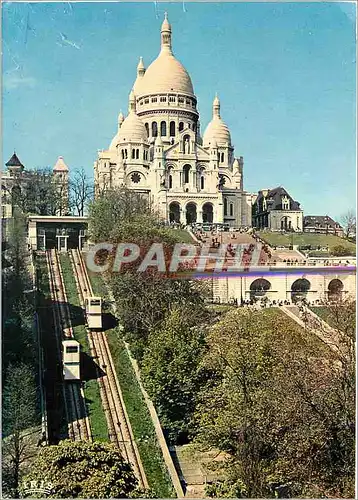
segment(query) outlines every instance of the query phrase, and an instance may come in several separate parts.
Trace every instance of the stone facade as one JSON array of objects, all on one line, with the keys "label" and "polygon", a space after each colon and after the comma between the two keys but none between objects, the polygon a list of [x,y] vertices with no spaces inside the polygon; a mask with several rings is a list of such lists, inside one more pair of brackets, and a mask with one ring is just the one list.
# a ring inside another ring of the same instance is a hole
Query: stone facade
[{"label": "stone facade", "polygon": [[259,191],[257,196],[252,205],[252,223],[255,228],[260,229],[268,229],[274,231],[286,231],[303,232],[303,212],[298,202],[294,200],[282,186],[272,189],[267,189]]},{"label": "stone facade", "polygon": [[225,303],[227,303],[236,298],[240,304],[241,299],[248,300],[252,297],[261,298],[266,297],[271,301],[281,301],[288,300],[291,302],[295,296],[300,296],[304,297],[311,302],[318,300],[327,300],[330,294],[338,290],[342,297],[349,297],[354,298],[356,291],[356,275],[354,271],[350,273],[322,274],[312,271],[308,269],[299,274],[293,274],[289,273],[285,274],[280,273],[267,275],[266,274],[243,277],[225,277],[212,279],[212,287],[213,299]]},{"label": "stone facade", "polygon": [[108,149],[100,152],[94,166],[95,187],[96,193],[122,185],[147,195],[164,220],[186,224],[196,222],[227,223],[231,226],[251,226],[252,195],[243,189],[243,157],[235,158],[229,129],[221,117],[219,97],[215,97],[213,104],[213,116],[202,138],[200,131],[199,113],[197,107],[197,100],[189,74],[172,53],[172,29],[166,17],[161,27],[161,50],[156,60],[146,69],[141,58],[137,68],[137,77],[129,98],[129,112],[126,118],[120,113],[118,120],[118,130]]}]

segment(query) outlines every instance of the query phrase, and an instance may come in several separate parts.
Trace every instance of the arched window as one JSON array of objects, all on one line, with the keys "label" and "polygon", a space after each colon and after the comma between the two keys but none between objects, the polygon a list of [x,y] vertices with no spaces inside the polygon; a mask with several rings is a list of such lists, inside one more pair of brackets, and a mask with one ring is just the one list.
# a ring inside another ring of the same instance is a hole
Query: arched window
[{"label": "arched window", "polygon": [[122,159],[125,159],[125,153],[123,149],[121,151],[122,155]]},{"label": "arched window", "polygon": [[166,122],[164,121],[162,121],[160,126],[160,130],[161,132],[160,131],[161,136],[166,136]]},{"label": "arched window", "polygon": [[179,132],[183,130],[184,128],[184,124],[185,123],[181,122],[179,124]]},{"label": "arched window", "polygon": [[224,153],[221,153],[221,161],[223,164],[224,160]]},{"label": "arched window", "polygon": [[139,159],[139,149],[136,149],[136,159]]},{"label": "arched window", "polygon": [[170,137],[174,137],[175,135],[175,123],[176,122],[172,121],[170,123]]},{"label": "arched window", "polygon": [[233,203],[230,203],[230,216],[234,216],[233,215],[234,206]]},{"label": "arched window", "polygon": [[152,122],[152,137],[157,137],[158,133],[157,122]]},{"label": "arched window", "polygon": [[196,130],[196,124],[193,124],[192,129],[195,133]]},{"label": "arched window", "polygon": [[189,183],[190,174],[190,165],[184,165],[183,170],[183,180],[184,184]]},{"label": "arched window", "polygon": [[145,123],[145,127],[147,132],[148,137],[149,135],[149,124],[147,123]]},{"label": "arched window", "polygon": [[129,158],[128,157],[128,152],[126,148],[124,151],[125,155],[125,159]]},{"label": "arched window", "polygon": [[169,175],[169,180],[168,178],[169,183],[168,181],[169,185],[169,189],[173,188],[172,187],[172,175]]},{"label": "arched window", "polygon": [[224,198],[224,216],[227,216],[227,200],[228,199]]},{"label": "arched window", "polygon": [[132,159],[135,159],[135,151],[136,150],[132,149]]},{"label": "arched window", "polygon": [[205,186],[205,180],[204,176],[201,176],[200,182],[200,186],[201,190],[204,190]]}]

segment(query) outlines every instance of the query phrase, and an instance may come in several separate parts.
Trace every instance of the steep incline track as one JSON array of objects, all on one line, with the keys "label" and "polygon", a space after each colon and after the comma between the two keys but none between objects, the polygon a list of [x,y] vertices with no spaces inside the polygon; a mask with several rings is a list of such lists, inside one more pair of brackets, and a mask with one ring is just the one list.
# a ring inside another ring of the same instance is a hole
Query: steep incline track
[{"label": "steep incline track", "polygon": [[[73,338],[73,330],[71,325],[70,314],[60,266],[56,250],[46,252],[48,271],[50,283],[50,288],[53,307],[54,324],[56,331],[56,338],[58,357],[59,362],[62,364],[62,355],[61,342],[63,338]],[[87,414],[83,389],[77,382],[64,382],[64,396],[66,416],[68,424],[68,432],[70,439],[77,440],[91,440],[91,434],[89,420]]]},{"label": "steep incline track", "polygon": [[[132,466],[141,486],[147,488],[148,484],[136,445],[134,441],[132,432],[126,411],[113,363],[106,336],[104,331],[88,330],[88,337],[92,358],[97,362],[98,370],[98,378],[103,406],[106,416],[109,432],[109,437],[111,441],[117,445],[126,459]],[[93,296],[92,287],[88,275],[87,270],[79,250],[72,250],[71,255],[73,267],[82,304],[84,306],[85,298],[89,296]]]}]

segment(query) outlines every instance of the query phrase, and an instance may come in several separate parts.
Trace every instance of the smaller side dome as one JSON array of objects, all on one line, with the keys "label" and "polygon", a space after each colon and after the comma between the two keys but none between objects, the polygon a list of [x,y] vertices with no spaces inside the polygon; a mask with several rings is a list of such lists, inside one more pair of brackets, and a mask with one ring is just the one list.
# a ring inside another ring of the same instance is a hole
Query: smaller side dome
[{"label": "smaller side dome", "polygon": [[227,145],[231,146],[231,135],[228,127],[225,123],[221,118],[220,113],[220,101],[217,95],[216,95],[213,102],[213,117],[211,121],[208,125],[205,131],[203,138],[203,143],[204,147],[208,147],[214,143],[214,141],[219,145]]},{"label": "smaller side dome", "polygon": [[138,143],[147,142],[148,137],[146,129],[142,121],[136,113],[136,101],[135,96],[133,90],[132,90],[129,97],[129,113],[122,123],[120,128],[118,132],[112,141],[109,149],[115,149],[117,145],[122,143],[133,142]]}]

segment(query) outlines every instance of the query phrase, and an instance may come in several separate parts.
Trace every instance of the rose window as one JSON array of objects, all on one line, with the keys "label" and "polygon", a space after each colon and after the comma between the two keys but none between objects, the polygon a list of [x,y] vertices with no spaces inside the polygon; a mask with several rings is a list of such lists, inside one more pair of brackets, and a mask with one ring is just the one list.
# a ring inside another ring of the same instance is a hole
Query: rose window
[{"label": "rose window", "polygon": [[131,178],[132,182],[136,184],[140,182],[141,178],[140,174],[139,174],[136,172],[132,174]]}]

